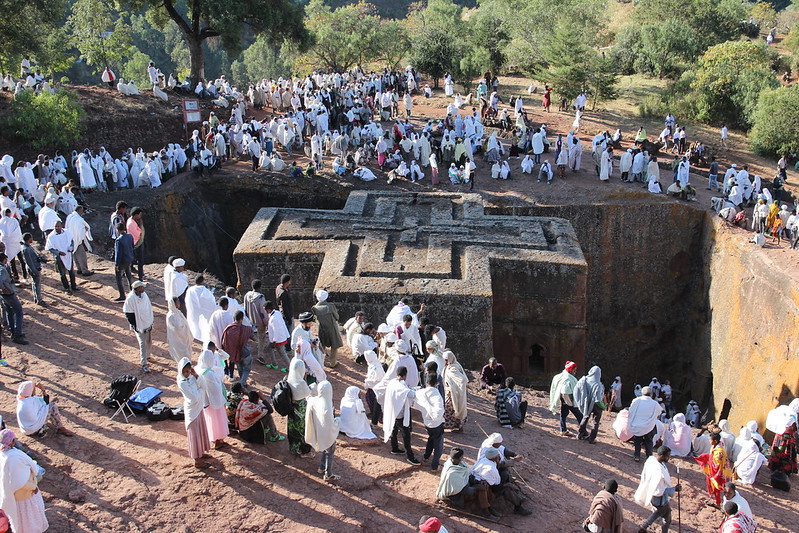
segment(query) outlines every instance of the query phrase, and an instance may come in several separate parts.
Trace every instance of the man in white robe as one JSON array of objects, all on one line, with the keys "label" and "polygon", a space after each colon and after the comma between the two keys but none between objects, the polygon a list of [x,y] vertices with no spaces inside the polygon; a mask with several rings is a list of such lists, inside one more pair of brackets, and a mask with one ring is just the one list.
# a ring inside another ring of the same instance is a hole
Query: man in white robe
[{"label": "man in white robe", "polygon": [[234,321],[234,316],[229,307],[229,299],[226,297],[221,297],[218,302],[219,308],[212,313],[208,321],[209,326],[210,340],[217,346],[221,346],[221,340],[224,329]]},{"label": "man in white robe", "polygon": [[84,209],[82,205],[78,205],[75,209],[66,219],[65,226],[67,231],[71,234],[75,248],[73,255],[78,273],[85,276],[89,276],[95,273],[88,268],[87,255],[87,251],[91,252],[92,248],[90,243],[93,239],[91,233],[91,229],[88,223],[83,218]]},{"label": "man in white robe", "polygon": [[186,290],[186,296],[185,300],[186,310],[186,317],[193,336],[197,340],[201,341],[205,345],[210,339],[210,335],[209,320],[211,316],[218,308],[214,297],[210,290],[204,285],[204,275],[197,275],[195,279],[195,284]]},{"label": "man in white robe", "polygon": [[[63,223],[59,220],[55,224],[54,230],[48,236],[45,245],[45,249],[52,253],[55,259],[57,270],[60,276],[64,291],[69,294],[78,290],[75,280],[75,274],[72,254],[74,250],[73,240],[71,234],[63,229]],[[68,274],[69,280],[66,279]]]},{"label": "man in white robe", "polygon": [[[406,382],[408,369],[402,366],[397,369],[395,377],[386,379],[385,394],[383,400],[383,420],[384,442],[391,442],[391,453],[395,455],[405,454],[409,463],[415,466],[421,464],[415,458],[411,445],[411,419],[410,406],[415,396],[414,392]],[[404,450],[398,447],[398,434],[402,430]]]}]

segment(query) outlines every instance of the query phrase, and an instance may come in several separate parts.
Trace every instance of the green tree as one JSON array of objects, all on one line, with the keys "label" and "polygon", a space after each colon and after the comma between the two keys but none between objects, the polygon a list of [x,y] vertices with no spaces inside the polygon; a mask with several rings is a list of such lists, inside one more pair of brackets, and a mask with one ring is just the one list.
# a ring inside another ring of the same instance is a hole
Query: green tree
[{"label": "green tree", "polygon": [[377,34],[374,40],[375,54],[374,60],[379,61],[391,69],[398,67],[401,61],[407,56],[411,49],[411,40],[409,35],[408,26],[406,21],[393,20],[381,20]]},{"label": "green tree", "polygon": [[771,155],[796,152],[799,148],[799,89],[795,86],[789,86],[764,91],[760,93],[753,119],[754,125],[750,133],[751,147],[757,152],[764,155]]},{"label": "green tree", "polygon": [[129,54],[131,39],[130,24],[124,19],[125,14],[114,11],[106,0],[78,0],[73,4],[67,25],[70,32],[72,43],[77,47],[87,64],[93,67],[96,73],[106,67],[118,67],[120,61]]},{"label": "green tree", "polygon": [[3,125],[6,137],[30,143],[33,148],[40,150],[64,149],[79,139],[85,129],[80,120],[85,117],[85,113],[74,94],[62,89],[53,94],[44,91],[37,95],[26,90],[13,101],[11,112]]},{"label": "green tree", "polygon": [[470,12],[466,24],[468,40],[472,47],[483,49],[487,54],[486,69],[496,73],[506,65],[506,49],[510,41],[510,37],[507,27],[500,18],[494,15],[490,5],[483,6],[484,2],[480,2],[480,7]]},{"label": "green tree", "polygon": [[722,43],[709,48],[699,61],[692,87],[697,97],[698,119],[705,121],[715,121],[747,127],[751,125],[758,97],[762,90],[776,87],[778,83],[771,68],[775,55],[765,44],[745,40]]},{"label": "green tree", "polygon": [[482,73],[489,69],[491,65],[490,54],[486,48],[474,47],[469,50],[466,50],[456,67],[455,72],[455,77],[464,87],[466,92],[470,92],[475,78],[479,77]]},{"label": "green tree", "polygon": [[308,54],[312,62],[323,64],[328,69],[338,72],[343,72],[359,64],[363,65],[376,57],[377,53],[375,46],[381,26],[380,18],[376,14],[376,8],[372,5],[363,2],[332,9],[324,4],[323,0],[312,0],[308,6],[307,27],[314,42]]},{"label": "green tree", "polygon": [[41,64],[53,55],[54,48],[48,49],[48,39],[41,38],[59,27],[66,10],[66,0],[0,0],[0,59],[0,70],[19,74],[18,65],[23,55],[30,55]]},{"label": "green tree", "polygon": [[[205,77],[204,49],[202,44],[209,38],[219,37],[221,45],[230,56],[238,56],[242,50],[243,40],[246,31],[251,31],[257,34],[263,33],[274,39],[285,37],[306,43],[307,35],[303,22],[303,7],[291,0],[188,0],[189,4],[185,12],[176,0],[121,0],[135,8],[151,7],[157,10],[161,15],[165,15],[177,25],[188,47],[191,71],[190,76],[193,84]],[[168,19],[161,17],[162,27]]]},{"label": "green tree", "polygon": [[460,51],[456,45],[452,35],[444,26],[430,25],[422,29],[420,33],[417,33],[412,43],[411,62],[415,69],[432,77],[434,82],[434,88],[438,88],[440,79],[447,73],[455,70],[454,59]]},{"label": "green tree", "polygon": [[538,77],[548,85],[553,87],[557,93],[568,99],[572,99],[587,89],[590,72],[590,61],[593,53],[584,42],[578,31],[572,27],[564,25],[558,25],[547,47],[543,49],[543,58],[547,65],[546,69],[539,73]]}]

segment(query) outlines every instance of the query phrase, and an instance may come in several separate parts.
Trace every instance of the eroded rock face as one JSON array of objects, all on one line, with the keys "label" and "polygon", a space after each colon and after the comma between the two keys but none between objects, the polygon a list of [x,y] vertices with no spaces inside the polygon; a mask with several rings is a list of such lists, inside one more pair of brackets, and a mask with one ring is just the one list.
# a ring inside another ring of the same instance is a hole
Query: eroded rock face
[{"label": "eroded rock face", "polygon": [[314,303],[313,294],[319,288],[327,289],[343,320],[361,309],[378,324],[400,298],[409,297],[415,305],[427,303],[431,321],[446,328],[452,346],[464,363],[475,367],[497,352],[512,374],[530,380],[546,380],[568,358],[582,363],[585,346],[585,295],[586,263],[570,223],[556,218],[486,215],[479,194],[379,192],[355,191],[341,210],[267,208],[259,211],[234,253],[239,282],[246,287],[253,278],[276,280],[285,272],[291,273],[297,310],[307,309]]}]

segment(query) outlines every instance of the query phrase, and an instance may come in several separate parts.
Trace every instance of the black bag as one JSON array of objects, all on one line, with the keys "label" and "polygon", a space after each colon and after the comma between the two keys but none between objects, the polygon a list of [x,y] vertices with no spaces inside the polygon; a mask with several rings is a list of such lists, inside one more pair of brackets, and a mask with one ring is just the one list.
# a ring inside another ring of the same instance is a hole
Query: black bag
[{"label": "black bag", "polygon": [[153,421],[161,421],[169,419],[172,412],[171,410],[164,402],[158,401],[147,408],[147,416],[148,420]]},{"label": "black bag", "polygon": [[771,476],[771,485],[775,488],[786,492],[790,492],[791,484],[788,476],[784,472],[778,471],[774,471]]},{"label": "black bag", "polygon": [[276,412],[282,416],[286,416],[291,412],[293,400],[291,390],[286,378],[285,378],[274,385],[271,396],[272,400],[272,404]]},{"label": "black bag", "polygon": [[123,375],[113,380],[110,385],[110,394],[103,402],[107,407],[115,409],[118,408],[117,402],[121,403],[129,399],[138,380],[137,378],[131,375]]},{"label": "black bag", "polygon": [[178,406],[180,407],[172,408],[170,412],[169,418],[173,420],[183,420],[185,419],[185,415],[183,406]]}]

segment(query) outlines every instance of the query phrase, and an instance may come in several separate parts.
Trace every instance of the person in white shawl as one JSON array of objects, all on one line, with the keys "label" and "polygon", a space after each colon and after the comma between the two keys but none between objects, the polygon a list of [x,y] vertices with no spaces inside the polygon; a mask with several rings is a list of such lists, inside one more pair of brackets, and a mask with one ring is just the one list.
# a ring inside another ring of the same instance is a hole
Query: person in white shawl
[{"label": "person in white shawl", "polygon": [[220,298],[218,304],[220,307],[213,312],[208,320],[208,325],[210,340],[217,346],[221,346],[221,340],[224,329],[234,321],[234,313],[230,310],[229,299],[225,296]]},{"label": "person in white shawl", "polygon": [[204,285],[204,275],[197,275],[195,279],[195,284],[187,289],[185,301],[186,309],[186,317],[194,339],[201,341],[204,344],[210,340],[210,331],[209,320],[211,316],[218,308],[215,298],[209,289]]},{"label": "person in white shawl", "polygon": [[659,166],[656,157],[652,157],[648,164],[647,171],[648,189],[650,193],[658,194],[662,192],[662,188],[659,182],[660,177],[659,170]]},{"label": "person in white shawl", "polygon": [[376,426],[382,418],[382,410],[381,406],[385,389],[380,387],[385,375],[385,371],[377,356],[376,352],[372,350],[367,350],[364,354],[365,359],[368,366],[366,375],[364,381],[364,387],[366,390],[366,401],[370,408],[371,418],[372,424]]},{"label": "person in white shawl", "polygon": [[608,181],[612,173],[613,169],[612,150],[608,147],[601,155],[601,162],[599,179],[602,181]]},{"label": "person in white shawl", "polygon": [[[12,211],[9,207],[3,210],[0,222],[0,240],[5,246],[5,252],[8,258],[9,266],[13,263],[22,250],[22,232],[18,220],[12,216]],[[19,258],[23,268],[25,268],[25,264],[21,257]]]},{"label": "person in white shawl", "polygon": [[[415,396],[415,392],[409,388],[406,379],[408,372],[405,366],[400,366],[396,372],[396,378],[388,381],[385,392],[383,407],[383,422],[384,442],[391,442],[391,452],[395,455],[405,454],[409,463],[416,466],[420,463],[416,460],[411,447],[411,419],[410,406]],[[402,430],[404,450],[399,448],[397,433]]]},{"label": "person in white shawl", "polygon": [[332,473],[333,460],[336,444],[336,439],[338,435],[341,423],[340,418],[334,416],[332,385],[327,381],[321,381],[318,385],[318,397],[308,398],[305,420],[304,438],[311,448],[321,453],[320,464],[318,471],[324,475],[324,480],[329,482],[339,480],[342,476]]},{"label": "person in white shawl", "polygon": [[671,479],[666,464],[670,460],[671,450],[665,446],[661,446],[657,451],[656,455],[650,456],[645,462],[639,485],[634,495],[634,500],[637,504],[647,508],[655,508],[645,523],[640,528],[645,531],[649,526],[659,519],[663,519],[662,531],[668,531],[671,523],[671,508],[668,500],[677,492],[681,491],[681,485],[672,486]]},{"label": "person in white shawl", "polygon": [[376,175],[369,169],[365,167],[360,167],[353,171],[353,175],[363,181],[372,181],[376,179]]},{"label": "person in white shawl", "polygon": [[485,481],[490,485],[495,486],[500,485],[501,481],[500,474],[497,466],[501,459],[499,451],[495,448],[491,447],[486,450],[481,458],[475,463],[471,469],[471,473],[478,481]]},{"label": "person in white shawl", "polygon": [[747,426],[740,429],[739,438],[736,438],[732,461],[734,461],[734,471],[737,476],[740,483],[751,485],[754,483],[760,468],[766,461],[766,457],[762,454],[758,442],[754,440],[751,432]]},{"label": "person in white shawl", "polygon": [[445,417],[445,428],[455,431],[462,431],[465,422],[467,418],[467,396],[468,378],[463,368],[452,351],[445,351],[443,357],[445,364],[443,374],[444,383]]},{"label": "person in white shawl", "polygon": [[363,402],[359,397],[360,389],[356,386],[351,386],[346,389],[345,393],[340,402],[340,424],[339,431],[345,433],[348,437],[358,439],[377,439],[376,435],[372,432]]},{"label": "person in white shawl", "polygon": [[10,528],[16,533],[42,533],[48,529],[49,525],[46,517],[44,501],[41,492],[38,488],[38,481],[41,477],[42,471],[38,464],[22,451],[14,447],[16,438],[14,434],[10,429],[5,429],[0,432],[0,506],[8,519]]},{"label": "person in white shawl", "polygon": [[395,347],[398,355],[389,366],[385,374],[384,383],[394,379],[397,375],[398,368],[404,366],[407,372],[407,386],[414,388],[419,385],[419,374],[416,360],[410,353],[410,348],[409,343],[405,340],[401,339],[396,342]]},{"label": "person in white shawl", "polygon": [[318,357],[314,355],[312,343],[307,341],[304,337],[299,337],[296,342],[295,357],[303,361],[308,372],[315,378],[318,383],[326,380],[326,374],[322,367]]},{"label": "person in white shawl", "polygon": [[664,435],[664,444],[670,448],[674,456],[681,457],[687,457],[691,451],[691,428],[686,423],[685,415],[682,413],[678,413],[672,419]]},{"label": "person in white shawl", "polygon": [[91,232],[91,228],[83,217],[84,211],[83,206],[78,205],[72,213],[67,216],[65,223],[65,228],[72,236],[74,248],[73,256],[78,273],[85,276],[92,275],[94,272],[88,269],[87,252],[92,252],[91,242],[93,239]]},{"label": "person in white shawl", "polygon": [[204,395],[204,403],[203,416],[205,420],[209,440],[214,443],[214,449],[222,449],[231,446],[224,440],[229,434],[227,414],[225,409],[227,393],[223,384],[221,375],[217,371],[217,358],[211,350],[204,350],[197,361],[196,370],[198,375],[197,382]]},{"label": "person in white shawl", "polygon": [[[604,392],[604,386],[601,382],[601,369],[597,366],[593,366],[586,375],[581,378],[574,387],[574,397],[575,403],[582,414],[582,419],[579,425],[578,439],[583,440],[588,440],[589,443],[594,443],[597,435],[602,413],[605,407],[602,403]],[[594,424],[590,434],[587,429],[589,418],[593,418]]]},{"label": "person in white shawl", "polygon": [[574,137],[571,144],[569,146],[569,167],[572,171],[576,171],[580,170],[581,165],[582,149],[582,145],[580,140],[578,137]]},{"label": "person in white shawl", "polygon": [[577,370],[577,365],[571,361],[567,361],[562,372],[553,377],[551,384],[549,408],[552,413],[560,416],[560,427],[562,436],[568,435],[566,428],[566,421],[567,417],[570,412],[577,418],[579,424],[582,420],[582,415],[579,410],[574,404],[573,399],[573,391],[577,381],[576,377],[572,374]]},{"label": "person in white shawl", "polygon": [[[533,161],[529,154],[527,154],[521,163],[521,169],[522,173],[526,173],[531,174],[534,167]],[[493,173],[492,176],[493,178]]]},{"label": "person in white shawl", "polygon": [[765,440],[759,432],[758,422],[754,420],[750,420],[750,421],[746,423],[746,427],[750,430],[750,433],[752,437],[758,444],[761,450],[766,446]]},{"label": "person in white shawl", "polygon": [[432,456],[431,469],[437,471],[443,450],[444,438],[444,404],[442,396],[438,388],[438,382],[439,378],[437,374],[426,374],[426,387],[420,389],[415,393],[414,406],[423,416],[423,421],[428,437],[424,454],[425,461]]},{"label": "person in white shawl", "polygon": [[202,415],[205,402],[205,395],[198,383],[198,376],[193,367],[189,358],[183,358],[178,364],[178,370],[176,379],[178,387],[183,396],[184,422],[187,433],[188,454],[193,459],[196,468],[207,468],[211,465],[202,459],[204,453],[212,448],[208,435],[205,419]]},{"label": "person in white shawl", "polygon": [[306,367],[303,361],[294,357],[290,363],[287,378],[287,382],[290,388],[292,397],[292,408],[287,418],[287,436],[291,452],[302,457],[314,457],[311,447],[305,440],[305,432],[307,400],[310,396],[317,394],[317,384],[308,385],[305,378],[306,374]]},{"label": "person in white shawl", "polygon": [[[44,387],[40,382],[24,381],[18,386],[16,411],[18,424],[24,435],[44,434],[48,423],[55,427],[57,432],[66,436],[72,436],[73,432],[67,429],[63,424],[56,401],[48,398]],[[41,394],[36,394],[37,389]]]},{"label": "person in white shawl", "polygon": [[727,457],[732,459],[733,455],[733,450],[735,443],[736,438],[734,434],[730,431],[730,425],[729,420],[723,419],[718,422],[718,426],[720,430],[721,441],[724,445]]},{"label": "person in white shawl", "polygon": [[180,362],[183,358],[190,358],[192,353],[192,346],[194,339],[186,317],[178,310],[174,300],[168,300],[168,312],[166,316],[166,334],[169,353],[176,362]]}]

